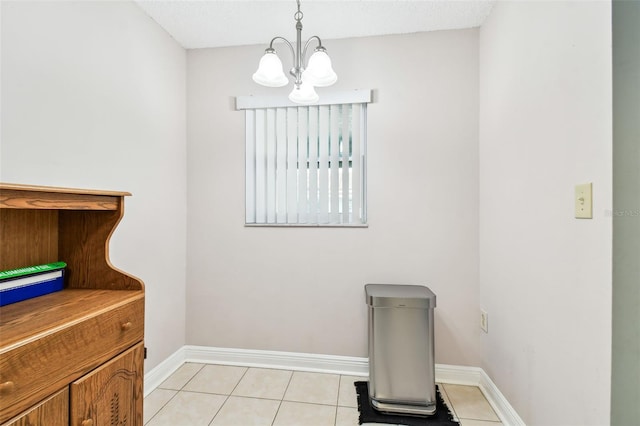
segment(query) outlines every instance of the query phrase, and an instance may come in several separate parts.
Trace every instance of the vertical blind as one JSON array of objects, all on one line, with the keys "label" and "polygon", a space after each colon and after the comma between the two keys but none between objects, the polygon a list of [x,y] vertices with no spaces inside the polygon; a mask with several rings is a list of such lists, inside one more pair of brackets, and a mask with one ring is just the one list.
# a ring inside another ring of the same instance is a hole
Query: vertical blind
[{"label": "vertical blind", "polygon": [[365,159],[366,153],[366,102],[302,106],[289,106],[246,108],[246,224],[330,226],[335,225],[361,225],[366,223]]}]

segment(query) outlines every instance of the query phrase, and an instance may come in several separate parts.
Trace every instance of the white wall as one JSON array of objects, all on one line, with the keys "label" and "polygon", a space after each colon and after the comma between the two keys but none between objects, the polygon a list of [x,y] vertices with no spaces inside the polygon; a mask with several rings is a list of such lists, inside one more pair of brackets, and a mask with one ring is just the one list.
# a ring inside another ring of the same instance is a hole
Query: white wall
[{"label": "white wall", "polygon": [[[482,337],[483,367],[528,425],[602,425],[609,423],[611,358],[611,275],[612,223],[605,213],[612,205],[611,18],[609,2],[498,2],[480,32],[480,302],[489,314],[489,333]],[[573,204],[574,184],[593,181],[593,220],[574,219]]]},{"label": "white wall", "polygon": [[141,278],[146,283],[146,342],[149,352],[146,368],[150,369],[185,344],[184,317],[185,306],[186,218],[186,53],[132,2],[10,2],[2,1],[2,118],[0,179],[7,182],[131,191],[133,196],[126,199],[124,217],[112,239],[111,259],[116,266]]},{"label": "white wall", "polygon": [[[188,51],[188,209],[187,338],[188,344],[357,356],[367,356],[367,317],[364,290],[365,283],[400,283],[428,285],[436,294],[436,362],[474,366],[479,363],[478,290],[478,134],[478,84],[477,29],[406,35],[324,41],[340,79],[335,87],[319,89],[320,96],[332,90],[374,88],[376,101],[369,106],[368,174],[369,229],[320,229],[244,228],[244,114],[233,109],[235,96],[271,93],[287,94],[290,88],[265,89],[250,80],[265,46],[192,50]],[[282,60],[289,61],[286,51]]]}]

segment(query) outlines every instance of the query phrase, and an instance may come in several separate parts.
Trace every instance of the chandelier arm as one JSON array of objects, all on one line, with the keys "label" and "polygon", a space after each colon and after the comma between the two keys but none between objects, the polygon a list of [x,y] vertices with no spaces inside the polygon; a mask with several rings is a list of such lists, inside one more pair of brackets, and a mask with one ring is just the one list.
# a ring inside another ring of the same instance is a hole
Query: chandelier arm
[{"label": "chandelier arm", "polygon": [[294,49],[292,45],[288,40],[283,37],[279,36],[275,36],[271,41],[269,45],[269,49],[276,51],[273,47],[273,43],[277,40],[280,40],[284,42],[289,48],[291,52],[293,60],[295,61],[295,56]]},{"label": "chandelier arm", "polygon": [[316,47],[324,49],[324,48],[322,45],[321,39],[317,36],[313,35],[315,36],[310,37],[305,44],[304,49],[302,55],[303,60],[306,60],[306,55],[309,44],[315,39],[318,41],[318,46]]}]

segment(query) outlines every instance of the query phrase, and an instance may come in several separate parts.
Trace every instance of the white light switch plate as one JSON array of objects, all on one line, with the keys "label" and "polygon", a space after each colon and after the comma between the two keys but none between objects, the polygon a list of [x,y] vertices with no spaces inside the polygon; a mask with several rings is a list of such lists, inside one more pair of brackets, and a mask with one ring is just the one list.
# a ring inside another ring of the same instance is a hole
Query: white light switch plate
[{"label": "white light switch plate", "polygon": [[480,325],[482,330],[486,333],[488,333],[488,313],[484,310],[481,309]]},{"label": "white light switch plate", "polygon": [[575,185],[575,194],[574,198],[575,206],[575,218],[592,219],[592,183],[585,184]]}]

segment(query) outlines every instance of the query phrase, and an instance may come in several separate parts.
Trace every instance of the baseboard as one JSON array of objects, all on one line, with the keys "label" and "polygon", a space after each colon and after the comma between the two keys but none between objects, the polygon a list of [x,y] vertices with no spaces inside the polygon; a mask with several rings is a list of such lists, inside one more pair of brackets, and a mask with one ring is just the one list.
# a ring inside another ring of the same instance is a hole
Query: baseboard
[{"label": "baseboard", "polygon": [[185,355],[184,346],[163,361],[149,372],[145,373],[144,380],[144,397],[148,396],[155,389],[181,366],[186,362]]},{"label": "baseboard", "polygon": [[494,383],[482,368],[476,367],[436,364],[436,381],[449,384],[473,385],[478,386],[504,425],[525,426],[524,422],[510,404]]},{"label": "baseboard", "polygon": [[184,346],[186,362],[210,363],[265,368],[281,369],[362,376],[368,376],[368,360],[364,358],[328,355],[323,355],[274,351],[219,348],[196,346]]},{"label": "baseboard", "polygon": [[480,369],[481,375],[480,382],[478,385],[483,394],[500,418],[504,425],[525,426],[524,422],[497,387],[484,370]]},{"label": "baseboard", "polygon": [[473,367],[442,364],[436,364],[435,369],[436,381],[441,383],[454,384],[478,386],[481,380],[482,373],[482,369],[477,367]]},{"label": "baseboard", "polygon": [[[327,373],[368,377],[368,358],[272,351],[208,347],[187,345],[181,348],[151,371],[146,374],[144,379],[145,397],[157,387],[185,362],[230,365]],[[525,424],[482,368],[439,364],[435,364],[435,371],[436,381],[440,383],[456,384],[478,386],[499,417],[503,425],[524,426]]]}]

